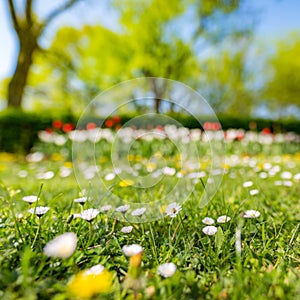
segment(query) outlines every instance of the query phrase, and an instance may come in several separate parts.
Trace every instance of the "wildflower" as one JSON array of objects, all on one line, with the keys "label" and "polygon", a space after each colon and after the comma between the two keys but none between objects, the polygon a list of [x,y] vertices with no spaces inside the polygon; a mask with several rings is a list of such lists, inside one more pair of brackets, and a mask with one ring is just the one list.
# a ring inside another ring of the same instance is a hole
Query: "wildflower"
[{"label": "wildflower", "polygon": [[102,264],[98,264],[96,265],[95,265],[88,269],[84,271],[85,275],[89,275],[92,274],[96,275],[101,274],[104,270],[104,266],[100,265]]},{"label": "wildflower", "polygon": [[218,227],[212,226],[207,226],[203,228],[202,231],[204,234],[208,235],[212,235],[216,234],[218,229],[216,228]]},{"label": "wildflower", "polygon": [[50,209],[50,207],[36,206],[38,207],[31,208],[27,211],[33,214],[35,214],[39,217],[40,217],[47,213]]},{"label": "wildflower", "polygon": [[112,207],[111,205],[105,205],[103,206],[99,209],[103,212],[109,211]]},{"label": "wildflower", "polygon": [[283,171],[285,172],[282,172],[280,176],[281,176],[282,179],[291,179],[293,175],[292,174],[292,173],[288,171]]},{"label": "wildflower", "polygon": [[106,182],[107,181],[110,181],[114,179],[115,177],[115,173],[108,173],[105,177]]},{"label": "wildflower", "polygon": [[250,195],[257,195],[259,192],[259,190],[255,189],[251,190],[250,191]]},{"label": "wildflower", "polygon": [[231,218],[229,216],[223,215],[217,218],[217,220],[218,223],[225,223],[231,220]]},{"label": "wildflower", "polygon": [[95,218],[96,218],[99,213],[99,210],[91,208],[86,210],[85,210],[81,212],[78,216],[82,219],[83,219],[89,222]]},{"label": "wildflower", "polygon": [[83,204],[87,201],[87,197],[82,197],[74,199],[74,202],[78,203],[82,205],[85,205]]},{"label": "wildflower", "polygon": [[134,216],[141,216],[145,213],[146,209],[147,208],[141,208],[137,209],[134,209],[136,210],[132,211],[131,215]]},{"label": "wildflower", "polygon": [[170,204],[169,204],[166,209],[166,214],[171,217],[173,218],[177,216],[176,215],[182,210],[182,207],[180,205],[175,202],[174,202]]},{"label": "wildflower", "polygon": [[[72,278],[67,287],[69,292],[76,297],[82,299],[88,299],[95,295],[99,293],[106,293],[110,292],[113,286],[113,277],[112,273],[105,270],[98,272],[91,271],[92,268],[79,272],[76,276]],[[102,268],[98,267],[96,268],[100,270]]]},{"label": "wildflower", "polygon": [[39,200],[40,199],[36,196],[32,195],[28,196],[25,196],[21,199],[24,201],[29,203],[30,204],[31,204]]},{"label": "wildflower", "polygon": [[77,235],[71,232],[68,232],[58,236],[49,242],[47,244],[44,248],[43,250],[44,254],[50,257],[61,258],[67,258],[71,256],[74,252],[76,248],[77,244]]},{"label": "wildflower", "polygon": [[130,205],[122,205],[124,206],[120,206],[116,208],[117,213],[118,212],[125,213],[130,207]]},{"label": "wildflower", "polygon": [[169,277],[173,276],[175,274],[176,270],[176,266],[175,264],[171,262],[172,263],[165,263],[159,266],[158,268],[158,272],[161,276],[166,278]]},{"label": "wildflower", "polygon": [[130,244],[132,245],[127,245],[123,246],[122,250],[125,255],[129,257],[134,256],[143,252],[143,247],[137,244]]},{"label": "wildflower", "polygon": [[249,187],[253,186],[253,182],[251,181],[247,181],[243,183],[243,187]]},{"label": "wildflower", "polygon": [[119,185],[122,187],[126,187],[134,185],[134,181],[129,179],[125,179],[125,180],[120,181]]},{"label": "wildflower", "polygon": [[204,217],[206,218],[202,219],[202,223],[207,224],[205,225],[210,225],[214,224],[214,220],[213,219],[209,217]]},{"label": "wildflower", "polygon": [[121,230],[122,233],[130,233],[132,231],[133,227],[134,226],[124,226]]},{"label": "wildflower", "polygon": [[244,218],[256,218],[260,216],[260,212],[256,210],[247,210],[243,215]]}]

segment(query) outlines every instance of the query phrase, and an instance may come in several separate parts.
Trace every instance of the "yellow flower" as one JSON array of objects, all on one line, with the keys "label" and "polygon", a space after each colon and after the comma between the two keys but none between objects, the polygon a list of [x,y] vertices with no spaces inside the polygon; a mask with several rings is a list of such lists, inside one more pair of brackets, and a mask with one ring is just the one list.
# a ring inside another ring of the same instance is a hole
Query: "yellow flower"
[{"label": "yellow flower", "polygon": [[80,299],[89,299],[94,295],[100,293],[107,293],[112,290],[113,282],[113,274],[105,270],[104,269],[101,273],[97,273],[82,271],[77,274],[69,283],[67,287],[68,291],[74,296]]},{"label": "yellow flower", "polygon": [[62,161],[64,159],[62,155],[59,153],[53,153],[51,156],[51,160],[56,161]]},{"label": "yellow flower", "polygon": [[123,180],[118,184],[122,187],[126,187],[130,186],[134,184],[134,181],[129,179],[124,179],[126,180]]},{"label": "yellow flower", "polygon": [[64,167],[68,168],[72,168],[72,164],[73,166],[72,162],[68,161],[64,163]]}]

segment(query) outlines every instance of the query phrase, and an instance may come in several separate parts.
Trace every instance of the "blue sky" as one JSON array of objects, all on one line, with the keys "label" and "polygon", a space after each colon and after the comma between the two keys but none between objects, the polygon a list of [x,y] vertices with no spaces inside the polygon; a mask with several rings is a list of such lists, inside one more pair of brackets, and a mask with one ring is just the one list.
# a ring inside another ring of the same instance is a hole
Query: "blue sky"
[{"label": "blue sky", "polygon": [[[300,9],[300,0],[248,0],[254,8],[259,11],[260,21],[256,29],[256,33],[257,39],[267,44],[273,43],[277,39],[284,38],[290,31],[300,31],[300,19],[299,15]],[[65,13],[55,21],[46,33],[42,41],[44,45],[48,43],[58,27],[63,25],[76,26],[78,27],[86,23],[95,23],[101,19],[101,23],[109,27],[113,27],[116,20],[115,16],[109,10],[108,6],[104,3],[104,9],[100,9],[96,4],[96,0],[88,0],[93,4],[87,4],[83,1],[78,4],[73,10]],[[6,77],[11,76],[15,66],[15,61],[17,52],[17,48],[15,38],[15,34],[12,29],[12,26],[8,17],[8,8],[6,4],[6,0],[0,2],[0,40],[1,44],[0,51],[0,80]],[[50,8],[57,6],[62,0],[44,1],[36,0],[36,9],[41,16]],[[19,5],[23,0],[16,0]],[[91,5],[95,9],[91,9]]]}]

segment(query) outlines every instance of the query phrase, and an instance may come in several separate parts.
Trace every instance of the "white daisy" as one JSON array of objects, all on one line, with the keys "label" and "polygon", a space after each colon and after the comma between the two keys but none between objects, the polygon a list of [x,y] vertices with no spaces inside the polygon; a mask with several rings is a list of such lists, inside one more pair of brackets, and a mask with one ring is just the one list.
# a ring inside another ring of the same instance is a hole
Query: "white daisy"
[{"label": "white daisy", "polygon": [[214,224],[214,220],[213,219],[209,217],[204,217],[206,218],[202,219],[202,223],[207,224],[205,225],[210,225]]},{"label": "white daisy", "polygon": [[101,212],[105,212],[110,210],[111,208],[112,210],[112,206],[110,205],[105,205],[101,207],[100,210]]},{"label": "white daisy", "polygon": [[96,264],[98,265],[95,265],[90,268],[85,270],[84,273],[86,275],[97,275],[101,274],[104,270],[104,266],[100,264]]},{"label": "white daisy", "polygon": [[247,210],[243,215],[244,218],[258,218],[260,216],[260,212],[256,210]]},{"label": "white daisy", "polygon": [[87,197],[82,197],[74,199],[74,202],[79,203],[82,205],[87,201]]},{"label": "white daisy", "polygon": [[177,216],[177,215],[182,209],[182,207],[178,204],[176,202],[172,202],[174,203],[169,204],[166,209],[166,214],[171,217],[173,218]]},{"label": "white daisy", "polygon": [[229,216],[223,215],[217,218],[217,220],[218,223],[225,223],[231,220],[231,218]]},{"label": "white daisy", "polygon": [[80,213],[80,218],[86,220],[86,221],[90,221],[97,217],[98,213],[99,215],[99,210],[91,208],[86,210],[85,210]]},{"label": "white daisy", "polygon": [[39,217],[40,217],[47,213],[50,209],[50,207],[36,206],[38,207],[31,208],[27,211],[33,214],[35,214]]},{"label": "white daisy", "polygon": [[30,203],[30,204],[35,202],[39,200],[39,199],[37,196],[33,195],[28,195],[30,196],[25,196],[21,199],[24,201]]},{"label": "white daisy", "polygon": [[243,187],[247,187],[245,188],[253,186],[253,182],[251,181],[247,181],[243,183]]},{"label": "white daisy", "polygon": [[161,276],[166,278],[171,277],[175,274],[177,268],[175,264],[171,262],[172,263],[165,263],[159,266],[158,268],[158,272]]},{"label": "white daisy", "polygon": [[77,244],[77,235],[71,232],[68,232],[58,236],[49,242],[47,244],[44,248],[43,250],[44,254],[50,257],[61,258],[67,258],[71,256],[74,252],[76,248]]},{"label": "white daisy", "polygon": [[124,206],[120,206],[116,208],[117,213],[118,212],[125,213],[130,207],[130,205],[122,205]]},{"label": "white daisy", "polygon": [[145,213],[146,209],[147,208],[137,208],[139,209],[134,209],[136,210],[132,211],[131,215],[134,216],[141,216]]},{"label": "white daisy", "polygon": [[251,190],[250,191],[250,195],[257,195],[259,192],[259,190],[255,189]]},{"label": "white daisy", "polygon": [[123,246],[122,250],[125,255],[129,257],[139,254],[143,251],[143,247],[137,244],[130,244],[132,245],[127,245]]},{"label": "white daisy", "polygon": [[133,227],[134,226],[124,226],[121,230],[122,233],[130,233],[132,231]]},{"label": "white daisy", "polygon": [[204,234],[208,235],[212,235],[216,234],[218,229],[216,228],[218,227],[212,226],[207,226],[203,228],[202,231]]}]

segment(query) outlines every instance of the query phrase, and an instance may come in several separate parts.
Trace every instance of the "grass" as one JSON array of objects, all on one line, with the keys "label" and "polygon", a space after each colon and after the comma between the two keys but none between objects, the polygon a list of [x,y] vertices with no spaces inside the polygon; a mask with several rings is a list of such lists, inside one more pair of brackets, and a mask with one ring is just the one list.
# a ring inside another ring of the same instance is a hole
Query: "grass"
[{"label": "grass", "polygon": [[[72,172],[65,177],[60,176],[63,169],[72,170],[68,145],[58,147],[41,144],[35,149],[47,154],[40,162],[29,162],[24,157],[2,153],[0,157],[1,180],[0,195],[1,206],[0,225],[0,299],[77,299],[67,291],[67,286],[73,276],[94,265],[101,264],[113,275],[113,286],[111,292],[103,294],[94,294],[93,299],[294,299],[300,295],[300,217],[299,180],[293,176],[300,173],[300,144],[287,143],[266,145],[257,142],[249,144],[234,142],[227,145],[227,162],[223,166],[226,170],[222,183],[214,197],[206,206],[200,208],[199,201],[207,176],[195,183],[195,189],[187,201],[182,202],[182,211],[174,218],[167,217],[151,222],[133,223],[129,211],[124,218],[114,212],[110,215],[101,213],[90,222],[78,218],[72,219],[72,214],[79,213],[86,208],[92,207],[100,209],[100,205],[110,203],[110,195],[103,187],[96,200],[94,194],[90,194],[90,200],[82,206],[72,200],[81,196],[83,191],[79,187]],[[56,236],[66,232],[74,232],[78,239],[76,250],[69,259],[48,258],[43,252],[45,245]],[[139,243],[144,249],[141,264],[132,276],[132,261],[123,254],[122,246]],[[137,164],[146,165],[151,157],[147,144],[144,140],[140,146],[136,144],[130,157],[132,167]],[[140,191],[130,186],[121,187],[117,177],[109,183],[115,194],[128,199],[140,199]],[[30,205],[21,199],[24,195],[39,195],[39,205],[49,206],[50,210],[40,218],[28,212]],[[177,265],[177,272],[170,278],[164,278],[157,273],[158,265],[171,261]],[[148,195],[151,201],[159,201],[172,183],[166,180],[150,191]],[[206,225],[201,222],[204,217],[212,217],[219,231],[210,237],[201,231]],[[107,174],[110,167],[106,147],[99,164],[101,176]],[[168,154],[164,159],[175,166],[177,152],[166,142]],[[242,217],[243,213],[250,208],[261,212],[258,218],[247,219]],[[216,219],[222,215],[230,216],[231,220],[223,224],[216,223]],[[132,233],[121,233],[121,227],[133,225]],[[241,231],[241,252],[237,251],[237,233]],[[162,141],[152,141],[152,148],[157,152]],[[203,164],[201,171],[209,172],[209,164]],[[178,198],[172,198],[169,202],[181,202],[179,190]],[[244,187],[243,183],[252,180],[252,187]],[[259,190],[257,195],[251,195],[250,190]],[[88,185],[86,193],[90,193]],[[147,172],[142,167],[141,172]]]}]

